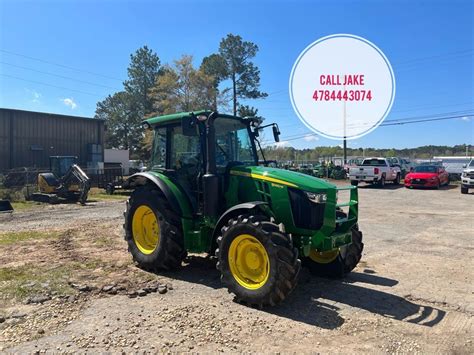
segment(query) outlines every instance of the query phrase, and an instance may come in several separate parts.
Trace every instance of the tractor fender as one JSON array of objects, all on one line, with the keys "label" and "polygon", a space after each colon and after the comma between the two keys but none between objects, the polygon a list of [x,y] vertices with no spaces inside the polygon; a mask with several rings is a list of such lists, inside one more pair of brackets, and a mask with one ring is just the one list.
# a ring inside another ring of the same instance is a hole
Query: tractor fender
[{"label": "tractor fender", "polygon": [[216,240],[220,233],[222,228],[227,222],[230,219],[239,215],[247,213],[252,210],[258,209],[269,217],[274,217],[273,213],[270,209],[267,202],[259,201],[255,201],[249,202],[239,204],[232,207],[225,211],[219,219],[214,229],[213,234],[213,240],[212,244],[214,245]]},{"label": "tractor fender", "polygon": [[155,175],[147,172],[141,172],[132,175],[122,184],[123,188],[127,189],[131,189],[151,183],[157,186],[158,188],[163,194],[174,212],[181,216],[184,214],[181,208],[175,195],[169,186],[161,179]]}]

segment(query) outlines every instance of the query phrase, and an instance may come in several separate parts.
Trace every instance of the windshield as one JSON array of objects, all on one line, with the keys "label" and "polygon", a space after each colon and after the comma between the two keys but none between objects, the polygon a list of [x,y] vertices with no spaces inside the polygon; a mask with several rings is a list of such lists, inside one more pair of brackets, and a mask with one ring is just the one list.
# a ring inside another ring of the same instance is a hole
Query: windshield
[{"label": "windshield", "polygon": [[470,164],[469,165],[470,168],[474,168],[474,160],[471,160]]},{"label": "windshield", "polygon": [[362,164],[362,166],[386,166],[385,161],[384,159],[365,159]]},{"label": "windshield", "polygon": [[437,167],[435,166],[417,166],[419,167],[415,167],[414,172],[423,173],[436,173],[437,171]]},{"label": "windshield", "polygon": [[251,140],[247,126],[239,119],[235,119],[218,117],[214,123],[216,139],[216,166],[225,167],[230,162],[234,162],[236,161],[247,164],[255,164],[256,160]]}]

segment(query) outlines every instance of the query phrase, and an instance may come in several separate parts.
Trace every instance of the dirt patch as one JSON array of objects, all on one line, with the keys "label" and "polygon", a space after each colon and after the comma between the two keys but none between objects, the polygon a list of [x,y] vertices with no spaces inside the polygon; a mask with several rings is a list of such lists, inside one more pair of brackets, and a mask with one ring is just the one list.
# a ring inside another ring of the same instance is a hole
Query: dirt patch
[{"label": "dirt patch", "polygon": [[[50,280],[49,289],[41,286],[31,293],[5,297],[5,305],[0,311],[5,319],[0,325],[0,347],[11,352],[63,351],[118,352],[156,351],[185,352],[283,352],[358,353],[473,353],[473,328],[474,303],[471,285],[474,271],[470,266],[474,251],[469,246],[473,228],[472,196],[461,195],[458,188],[435,190],[410,190],[390,187],[386,189],[360,188],[360,227],[364,234],[365,249],[361,264],[344,280],[330,280],[313,277],[303,268],[296,289],[282,305],[262,310],[252,309],[233,302],[233,297],[223,288],[213,259],[191,254],[181,270],[157,275],[138,270],[132,263],[122,233],[123,201],[92,202],[87,206],[49,206],[33,211],[23,211],[0,222],[0,232],[23,231],[56,232],[56,238],[27,238],[16,244],[0,245],[1,269],[12,275],[10,280],[0,281],[0,287],[13,280],[21,279],[18,286],[37,281],[40,286]],[[51,298],[42,302],[24,305],[28,298],[43,295]],[[56,290],[53,280],[63,280],[64,290]]]}]

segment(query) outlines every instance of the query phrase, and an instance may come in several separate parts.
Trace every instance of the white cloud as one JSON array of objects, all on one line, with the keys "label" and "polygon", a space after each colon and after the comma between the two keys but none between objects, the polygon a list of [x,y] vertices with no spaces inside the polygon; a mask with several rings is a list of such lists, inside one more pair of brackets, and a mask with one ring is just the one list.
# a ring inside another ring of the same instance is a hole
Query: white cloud
[{"label": "white cloud", "polygon": [[75,101],[71,98],[65,98],[61,100],[65,105],[69,107],[73,110],[77,107],[77,105]]},{"label": "white cloud", "polygon": [[319,137],[314,134],[307,134],[304,138],[305,141],[309,142],[314,141],[318,141],[319,139]]},{"label": "white cloud", "polygon": [[39,92],[25,88],[25,90],[30,96],[31,94],[31,102],[34,103],[40,103],[40,99],[42,96]]},{"label": "white cloud", "polygon": [[35,91],[32,91],[33,98],[32,102],[35,103],[39,103],[40,101],[40,99],[42,95],[39,93]]},{"label": "white cloud", "polygon": [[471,117],[467,116],[465,116],[460,119],[467,122],[469,122],[471,119]]},{"label": "white cloud", "polygon": [[278,148],[288,147],[291,146],[290,142],[286,141],[279,141],[281,142],[276,142],[274,145]]}]

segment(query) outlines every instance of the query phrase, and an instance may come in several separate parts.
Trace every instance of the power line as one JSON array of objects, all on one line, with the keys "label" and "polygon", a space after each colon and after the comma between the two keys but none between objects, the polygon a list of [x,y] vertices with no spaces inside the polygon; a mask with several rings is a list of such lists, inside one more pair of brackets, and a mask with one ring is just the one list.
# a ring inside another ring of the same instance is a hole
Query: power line
[{"label": "power line", "polygon": [[474,50],[472,49],[465,49],[465,50],[453,52],[450,52],[433,56],[432,56],[417,58],[397,63],[394,63],[394,66],[404,66],[408,65],[409,67],[413,63],[430,61],[434,59],[439,59],[460,56],[465,56],[471,54]]},{"label": "power line", "polygon": [[56,77],[74,81],[90,85],[106,88],[120,91],[121,89],[114,87],[109,86],[90,82],[81,80],[66,76],[51,73],[27,67],[20,66],[18,65],[0,61],[0,64],[3,64],[22,69],[29,70],[35,72],[44,74]]},{"label": "power line", "polygon": [[0,49],[0,52],[2,52],[21,57],[52,65],[68,69],[93,75],[109,79],[116,80],[121,82],[124,80],[110,76],[81,69],[61,64],[49,61],[39,58],[33,57],[26,55],[13,52],[2,49]]},{"label": "power line", "polygon": [[[437,121],[448,120],[467,117],[470,118],[474,117],[474,113],[464,113],[466,114],[459,115],[442,117],[424,118],[420,118],[416,119],[414,118],[410,118],[395,120],[387,120],[378,126],[390,126],[410,124]],[[290,141],[302,139],[313,136],[318,136],[318,133],[306,133],[306,134],[291,136],[281,139],[284,141]],[[266,141],[261,143],[263,144],[274,143],[271,141]]]},{"label": "power line", "polygon": [[103,95],[99,95],[99,94],[82,91],[65,87],[58,86],[51,84],[41,82],[22,78],[14,76],[7,74],[0,73],[1,76],[12,78],[18,80],[34,83],[36,84],[48,86],[60,89],[62,90],[66,90],[79,93],[97,97],[103,97]]}]

